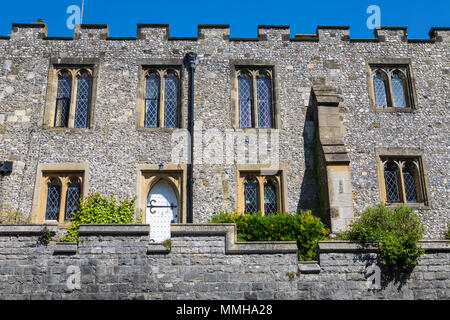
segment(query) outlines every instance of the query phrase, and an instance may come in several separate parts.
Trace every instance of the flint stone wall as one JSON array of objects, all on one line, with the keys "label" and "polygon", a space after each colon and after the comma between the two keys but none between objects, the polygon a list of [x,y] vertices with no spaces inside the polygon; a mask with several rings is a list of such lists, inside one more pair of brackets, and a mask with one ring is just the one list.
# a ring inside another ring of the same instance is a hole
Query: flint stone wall
[{"label": "flint stone wall", "polygon": [[[421,244],[426,250],[417,267],[410,274],[399,274],[381,266],[375,248],[348,242],[328,241],[319,243],[319,262],[298,262],[295,242],[239,243],[235,241],[235,224],[216,225],[173,225],[171,244],[153,244],[149,242],[148,225],[81,225],[79,243],[57,243],[57,235],[48,245],[38,244],[44,226],[0,226],[0,299],[31,299],[35,300],[54,299],[147,299],[151,300],[204,299],[258,300],[284,299],[450,299],[450,242],[440,241],[422,241]],[[80,289],[68,287],[68,279],[73,279],[74,271],[79,270]],[[380,267],[380,282],[370,285],[373,265]],[[49,230],[58,231],[56,227],[48,227]]]},{"label": "flint stone wall", "polygon": [[[139,84],[139,67],[142,63],[157,64],[178,61],[182,69],[182,107],[184,111],[183,128],[187,125],[187,110],[188,74],[181,62],[188,51],[198,51],[200,62],[195,74],[195,121],[203,121],[203,130],[217,129],[222,132],[233,128],[234,116],[231,87],[232,67],[235,63],[259,63],[273,66],[280,119],[280,160],[285,166],[287,201],[285,210],[293,214],[299,209],[318,209],[319,203],[317,184],[313,175],[314,122],[311,116],[311,89],[315,83],[325,84],[337,89],[342,98],[342,121],[345,127],[344,141],[350,160],[353,209],[355,213],[380,201],[376,169],[376,147],[393,147],[423,149],[426,164],[431,207],[418,210],[426,227],[426,238],[440,238],[447,228],[449,206],[447,133],[449,97],[449,28],[432,28],[429,39],[408,39],[406,27],[378,28],[373,39],[352,39],[348,27],[319,26],[316,34],[291,36],[289,26],[259,26],[257,38],[243,39],[230,37],[230,25],[200,25],[198,37],[171,38],[168,25],[139,25],[136,37],[109,38],[108,25],[84,25],[76,29],[73,37],[48,37],[45,23],[14,25],[10,36],[0,36],[0,160],[14,161],[13,173],[0,179],[0,207],[10,206],[30,215],[33,202],[33,188],[36,182],[37,168],[39,163],[88,163],[90,173],[87,180],[89,193],[100,192],[120,198],[133,198],[136,194],[137,167],[142,164],[171,163],[171,129],[145,130],[137,129],[137,95]],[[97,60],[98,78],[93,120],[90,129],[44,129],[43,122],[50,63],[59,59],[77,64]],[[386,58],[410,60],[417,100],[417,110],[411,113],[376,113],[371,110],[366,68],[369,62]],[[194,166],[194,223],[206,223],[212,214],[222,209],[234,210],[236,206],[236,164],[204,164]]]}]

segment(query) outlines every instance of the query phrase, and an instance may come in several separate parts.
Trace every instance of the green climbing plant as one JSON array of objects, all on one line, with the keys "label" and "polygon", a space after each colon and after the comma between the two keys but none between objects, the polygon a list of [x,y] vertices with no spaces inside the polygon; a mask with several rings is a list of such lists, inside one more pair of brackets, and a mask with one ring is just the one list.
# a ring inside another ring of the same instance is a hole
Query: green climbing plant
[{"label": "green climbing plant", "polygon": [[62,242],[77,242],[78,238],[79,228],[81,224],[123,224],[142,223],[142,214],[139,214],[136,220],[135,213],[135,198],[131,200],[123,200],[118,203],[115,197],[108,198],[98,193],[89,196],[84,200],[80,199],[78,212],[72,214],[71,224],[66,235],[59,240]]}]

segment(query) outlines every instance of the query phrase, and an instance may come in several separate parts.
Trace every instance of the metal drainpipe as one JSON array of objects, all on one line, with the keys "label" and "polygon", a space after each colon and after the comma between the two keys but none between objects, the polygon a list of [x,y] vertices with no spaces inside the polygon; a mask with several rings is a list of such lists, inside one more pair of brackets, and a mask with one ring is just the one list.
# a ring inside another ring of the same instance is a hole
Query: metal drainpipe
[{"label": "metal drainpipe", "polygon": [[188,98],[189,102],[188,115],[188,128],[190,136],[190,140],[188,164],[188,169],[187,204],[187,223],[193,223],[193,172],[194,150],[194,76],[195,70],[199,62],[198,56],[196,52],[188,52],[185,57],[185,62],[189,70],[189,94]]}]

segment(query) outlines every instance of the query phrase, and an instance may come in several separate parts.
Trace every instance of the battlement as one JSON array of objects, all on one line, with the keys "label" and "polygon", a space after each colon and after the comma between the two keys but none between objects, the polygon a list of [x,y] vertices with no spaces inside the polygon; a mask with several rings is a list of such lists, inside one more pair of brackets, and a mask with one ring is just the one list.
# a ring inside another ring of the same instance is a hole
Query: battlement
[{"label": "battlement", "polygon": [[0,36],[0,40],[32,39],[55,40],[139,40],[151,41],[166,40],[197,41],[207,39],[220,39],[226,41],[256,41],[329,42],[345,41],[354,42],[378,42],[399,43],[403,42],[412,43],[425,43],[446,42],[450,42],[450,27],[431,27],[429,34],[429,39],[408,39],[407,27],[397,26],[384,26],[376,28],[374,32],[374,38],[350,38],[350,26],[318,26],[315,34],[297,34],[292,38],[289,25],[258,25],[257,30],[257,37],[253,38],[233,38],[230,34],[230,25],[226,24],[199,24],[198,29],[197,36],[182,37],[172,37],[170,34],[170,28],[169,24],[137,24],[137,32],[136,37],[109,37],[109,28],[107,24],[84,24],[75,26],[73,37],[47,37],[48,31],[46,23],[40,18],[38,22],[30,23],[12,23],[12,33],[8,36]]}]

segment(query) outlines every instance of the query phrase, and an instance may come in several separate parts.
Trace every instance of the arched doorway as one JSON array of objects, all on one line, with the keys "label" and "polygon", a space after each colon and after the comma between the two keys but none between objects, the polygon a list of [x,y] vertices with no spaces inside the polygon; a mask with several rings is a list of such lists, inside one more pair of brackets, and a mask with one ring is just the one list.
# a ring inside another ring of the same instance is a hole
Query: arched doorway
[{"label": "arched doorway", "polygon": [[170,227],[171,223],[178,223],[178,200],[175,192],[172,186],[165,180],[161,179],[152,187],[148,195],[147,200],[146,223],[150,225],[150,240],[159,243],[171,238],[170,237]]}]

